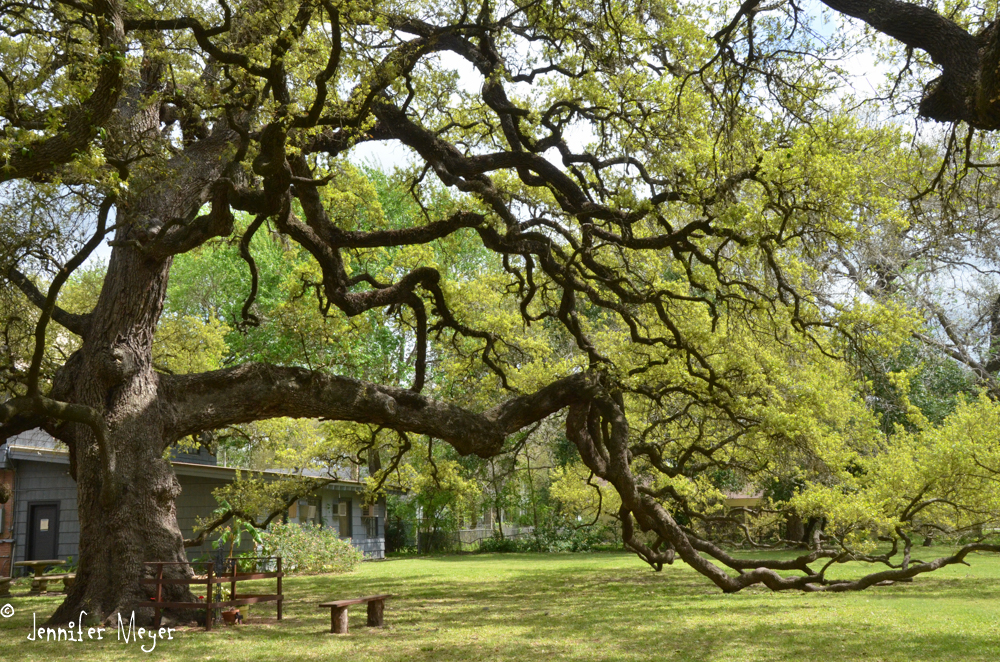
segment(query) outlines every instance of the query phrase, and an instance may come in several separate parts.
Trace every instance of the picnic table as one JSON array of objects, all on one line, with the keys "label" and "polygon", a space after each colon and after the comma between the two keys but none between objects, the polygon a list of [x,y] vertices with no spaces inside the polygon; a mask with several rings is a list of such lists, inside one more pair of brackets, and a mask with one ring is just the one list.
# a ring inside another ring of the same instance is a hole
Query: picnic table
[{"label": "picnic table", "polygon": [[70,585],[76,574],[71,573],[56,575],[44,575],[45,568],[65,565],[66,561],[58,559],[49,559],[47,560],[32,560],[15,562],[13,566],[29,567],[34,570],[34,577],[31,588],[31,594],[39,594],[44,593],[47,589],[47,582],[53,580],[62,580],[67,589]]}]

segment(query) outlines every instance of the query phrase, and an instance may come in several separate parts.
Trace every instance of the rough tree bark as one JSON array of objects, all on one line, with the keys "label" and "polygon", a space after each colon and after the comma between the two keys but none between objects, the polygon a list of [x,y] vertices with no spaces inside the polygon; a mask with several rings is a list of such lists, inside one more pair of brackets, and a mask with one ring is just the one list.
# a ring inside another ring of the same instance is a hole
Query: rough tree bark
[{"label": "rough tree bark", "polygon": [[57,621],[73,620],[81,609],[100,619],[119,610],[125,613],[147,598],[137,579],[143,576],[143,562],[152,559],[167,561],[187,560],[173,502],[181,490],[168,462],[161,457],[165,446],[162,417],[157,400],[158,375],[152,370],[151,345],[156,322],[161,312],[169,262],[147,260],[135,248],[116,249],[109,264],[107,284],[92,315],[91,327],[82,348],[57,375],[52,395],[61,400],[89,405],[104,416],[110,432],[106,441],[112,464],[108,473],[102,471],[102,458],[90,428],[76,423],[49,430],[70,446],[72,475],[77,482],[80,529],[79,569],[77,582],[52,620]]},{"label": "rough tree bark", "polygon": [[[142,195],[117,201],[117,220],[120,227],[97,305],[89,315],[81,348],[55,374],[50,398],[87,406],[101,415],[107,424],[106,452],[102,454],[92,430],[86,425],[49,423],[47,430],[70,447],[71,474],[77,482],[80,528],[79,577],[65,602],[52,618],[56,621],[72,620],[82,609],[98,618],[129,611],[149,597],[138,581],[144,574],[143,561],[187,561],[174,504],[181,487],[162,452],[178,438],[168,435],[160,389],[160,376],[152,367],[152,342],[165,297],[172,258],[153,255],[135,246],[134,239],[146,240],[167,219],[195,210],[208,196],[205,183],[219,174],[201,159],[186,158],[175,163],[173,177],[145,190]],[[167,596],[179,597],[186,592],[179,586],[167,587]],[[191,574],[184,566],[169,568],[172,573]]]},{"label": "rough tree bark", "polygon": [[921,116],[944,122],[963,121],[978,129],[993,130],[1000,128],[1000,33],[995,20],[975,34],[971,34],[955,22],[924,6],[895,0],[822,0],[824,4],[838,12],[862,20],[874,29],[910,47],[926,51],[934,63],[941,67],[942,73],[925,91],[919,107]]}]

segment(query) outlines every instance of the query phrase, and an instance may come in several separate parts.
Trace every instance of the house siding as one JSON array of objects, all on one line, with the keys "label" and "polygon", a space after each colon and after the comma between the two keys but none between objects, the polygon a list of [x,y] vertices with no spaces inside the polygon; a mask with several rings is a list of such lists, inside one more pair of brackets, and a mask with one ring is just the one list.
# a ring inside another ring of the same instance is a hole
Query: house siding
[{"label": "house siding", "polygon": [[[59,558],[79,557],[79,523],[77,514],[76,483],[68,474],[68,465],[47,462],[23,461],[17,463],[15,511],[14,517],[15,561],[25,560],[29,505],[38,502],[59,502]],[[334,505],[342,499],[350,499],[351,505],[352,543],[370,559],[385,558],[384,521],[385,506],[383,499],[376,505],[377,525],[377,537],[367,538],[366,522],[362,519],[360,494],[356,492],[334,492],[324,489],[320,495],[323,525],[340,528],[333,514]],[[193,539],[198,520],[209,518],[217,504],[212,494],[214,490],[227,484],[228,480],[178,474],[181,491],[176,500],[177,520],[183,536]],[[209,540],[201,545],[187,548],[188,559],[194,559],[214,552]],[[239,551],[249,550],[249,543],[244,543]]]},{"label": "house siding", "polygon": [[352,509],[356,512],[354,523],[352,543],[363,552],[367,558],[381,559],[385,557],[385,540],[384,527],[385,501],[381,499],[375,505],[374,526],[373,537],[367,537],[367,524],[361,513],[361,505],[359,501],[352,502]]},{"label": "house siding", "polygon": [[[60,558],[79,557],[79,523],[77,511],[77,494],[76,483],[69,475],[67,465],[50,462],[22,461],[17,461],[16,488],[16,510],[14,516],[15,561],[25,560],[27,540],[28,510],[31,504],[42,502],[59,502],[58,554]],[[212,495],[213,490],[224,485],[227,481],[200,477],[178,476],[182,491],[176,500],[178,524],[185,538],[195,537],[194,529],[199,518],[209,518],[216,503]],[[202,545],[186,549],[190,559],[212,552],[210,541]]]},{"label": "house siding", "polygon": [[71,557],[78,558],[79,527],[76,498],[77,494],[75,481],[70,477],[68,463],[29,461],[17,461],[15,472],[14,536],[15,540],[14,561],[22,561],[26,559],[26,551],[29,507],[36,503],[49,503],[54,502],[59,504],[58,541],[58,557],[64,559]]},{"label": "house siding", "polygon": [[[177,475],[181,488],[181,492],[175,501],[178,524],[184,538],[192,538],[196,536],[195,528],[200,520],[210,519],[213,511],[218,505],[212,494],[213,490],[226,485],[229,481],[204,477]],[[190,560],[213,552],[210,539],[199,546],[189,547],[186,550]],[[246,551],[242,547],[239,551]],[[244,544],[244,548],[249,548]]]},{"label": "house siding", "polygon": [[[338,504],[343,500],[350,500],[351,543],[365,554],[367,559],[385,559],[384,521],[385,505],[384,499],[380,499],[376,505],[376,536],[368,538],[366,523],[361,510],[361,492],[334,488],[321,489],[319,496],[320,500],[320,518],[323,526],[334,528],[341,537],[346,537],[340,529],[340,518],[334,514]],[[299,523],[299,518],[288,518],[288,522]]]},{"label": "house siding", "polygon": [[[4,515],[4,522],[12,529],[11,542],[4,543],[4,532],[0,530],[0,573],[7,576],[11,562],[3,557],[12,557],[12,561],[25,560],[27,542],[29,506],[35,503],[59,503],[58,558],[78,558],[80,530],[77,509],[77,485],[69,474],[68,454],[59,451],[59,443],[41,431],[30,431],[11,440],[10,447],[19,446],[18,457],[4,457],[0,467],[0,481],[6,479],[13,483],[14,496],[6,506],[9,513]],[[175,454],[174,461],[174,468],[181,490],[175,502],[178,524],[185,539],[194,537],[199,519],[208,519],[218,505],[212,493],[218,488],[231,483],[234,472],[213,466],[212,458],[203,452],[198,454]],[[366,537],[366,522],[361,517],[361,486],[339,484],[319,490],[320,520],[324,526],[335,526],[339,530],[339,520],[334,514],[336,503],[343,499],[351,499],[351,542],[370,559],[384,559],[385,550],[384,529],[384,499],[375,507],[378,516],[375,538]],[[199,546],[187,548],[188,558],[193,559],[207,555],[220,556],[208,541]],[[245,551],[251,547],[252,542],[247,542],[237,551]]]}]

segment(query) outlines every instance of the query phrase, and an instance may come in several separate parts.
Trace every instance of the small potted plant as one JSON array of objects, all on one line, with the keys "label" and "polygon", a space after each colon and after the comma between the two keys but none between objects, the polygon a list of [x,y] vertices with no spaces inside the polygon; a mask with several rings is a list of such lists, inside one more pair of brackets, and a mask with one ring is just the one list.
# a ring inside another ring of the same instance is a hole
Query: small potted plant
[{"label": "small potted plant", "polygon": [[[235,607],[230,607],[221,611],[221,616],[223,620],[227,625],[231,625],[235,623],[242,622],[242,618],[239,609]],[[218,591],[218,602],[224,602],[230,599],[230,588],[224,585],[219,585],[217,589]]]}]

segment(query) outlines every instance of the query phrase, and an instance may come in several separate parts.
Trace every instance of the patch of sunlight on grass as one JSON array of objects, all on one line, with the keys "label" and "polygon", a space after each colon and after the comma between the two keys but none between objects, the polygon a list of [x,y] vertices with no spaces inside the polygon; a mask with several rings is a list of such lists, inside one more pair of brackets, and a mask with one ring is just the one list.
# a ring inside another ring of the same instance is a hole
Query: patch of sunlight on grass
[{"label": "patch of sunlight on grass", "polygon": [[[971,559],[972,567],[958,566],[903,584],[849,594],[774,593],[759,586],[727,596],[680,562],[656,574],[632,555],[602,553],[448,556],[366,563],[347,575],[292,576],[285,580],[285,620],[276,622],[272,605],[252,606],[248,625],[205,631],[199,628],[182,628],[148,655],[106,633],[104,642],[27,642],[34,611],[40,622],[58,606],[61,596],[27,597],[28,583],[15,584],[10,602],[16,615],[0,620],[0,660],[270,660],[427,661],[534,660],[625,661],[642,660],[742,662],[796,660],[861,660],[873,662],[995,661],[1000,653],[1000,614],[995,604],[1000,586],[1000,558],[980,554]],[[385,611],[386,628],[366,629],[364,604],[350,609],[350,635],[330,635],[330,610],[317,608],[320,601],[391,592]],[[860,566],[846,564],[836,570],[845,577],[861,571]]]}]

